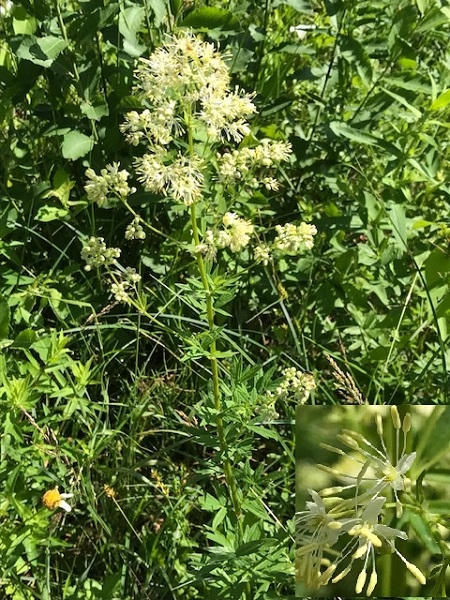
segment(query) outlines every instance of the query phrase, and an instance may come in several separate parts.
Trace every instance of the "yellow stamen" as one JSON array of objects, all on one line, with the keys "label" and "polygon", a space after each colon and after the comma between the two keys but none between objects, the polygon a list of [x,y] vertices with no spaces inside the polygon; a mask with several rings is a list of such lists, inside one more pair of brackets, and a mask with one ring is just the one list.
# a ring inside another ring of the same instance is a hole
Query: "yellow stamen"
[{"label": "yellow stamen", "polygon": [[356,595],[361,593],[365,583],[367,574],[365,569],[363,569],[359,575],[357,581],[355,588]]},{"label": "yellow stamen", "polygon": [[371,574],[371,575],[368,586],[367,585],[366,595],[369,596],[371,595],[376,585],[377,581],[377,574],[375,570],[376,569],[374,569]]},{"label": "yellow stamen", "polygon": [[391,406],[391,416],[394,427],[398,430],[402,428],[401,420],[398,411],[397,407],[394,405],[395,406]]}]

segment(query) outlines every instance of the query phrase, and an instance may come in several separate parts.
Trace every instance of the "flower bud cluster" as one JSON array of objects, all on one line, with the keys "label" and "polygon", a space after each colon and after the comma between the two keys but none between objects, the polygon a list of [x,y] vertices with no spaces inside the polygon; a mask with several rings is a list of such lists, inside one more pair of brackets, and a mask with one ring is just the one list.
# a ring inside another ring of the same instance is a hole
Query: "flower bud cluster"
[{"label": "flower bud cluster", "polygon": [[[395,547],[396,538],[407,541],[408,535],[403,531],[384,524],[386,499],[383,493],[390,490],[394,493],[397,504],[397,516],[401,516],[401,501],[399,495],[410,484],[407,476],[416,456],[415,452],[409,454],[405,453],[407,435],[411,422],[408,414],[402,422],[395,407],[391,407],[391,417],[396,432],[395,447],[392,460],[384,441],[381,415],[377,415],[376,423],[382,449],[375,446],[362,435],[351,430],[343,430],[337,439],[355,453],[354,461],[359,467],[358,474],[343,472],[321,465],[322,470],[329,472],[347,484],[318,491],[308,490],[313,500],[306,502],[306,510],[296,513],[297,529],[297,545],[296,560],[298,580],[308,588],[315,590],[331,582],[336,583],[348,575],[356,564],[362,560],[355,588],[356,594],[361,594],[365,586],[365,595],[370,596],[377,585],[376,553],[384,549],[395,553],[419,582],[423,585],[427,582],[417,566],[409,562]],[[320,446],[346,458],[349,452],[326,444]],[[400,455],[400,429],[404,438]],[[371,573],[368,579],[368,569]]]},{"label": "flower bud cluster", "polygon": [[305,404],[310,394],[316,387],[316,383],[313,375],[301,371],[293,367],[288,367],[283,370],[282,373],[283,378],[276,388],[274,392],[268,392],[268,396],[275,400],[291,399],[301,404]]},{"label": "flower bud cluster", "polygon": [[116,301],[126,304],[130,304],[130,291],[135,290],[137,282],[141,281],[141,276],[136,271],[136,270],[128,267],[124,272],[116,272],[114,273],[116,281],[111,284],[111,291]]},{"label": "flower bud cluster", "polygon": [[263,243],[255,247],[253,254],[255,261],[266,266],[273,255],[292,255],[297,254],[305,248],[310,250],[314,244],[314,236],[317,232],[316,226],[302,222],[299,226],[288,222],[284,225],[278,225],[275,227],[277,234],[275,238],[271,244]]},{"label": "flower bud cluster", "polygon": [[120,257],[121,251],[119,248],[107,248],[103,237],[90,237],[88,243],[84,245],[81,251],[81,258],[87,263],[84,269],[89,272],[93,267],[96,268],[103,266],[107,266],[112,264]]},{"label": "flower bud cluster", "polygon": [[238,181],[248,181],[251,187],[255,188],[262,185],[269,190],[277,190],[279,186],[278,181],[270,177],[256,177],[252,176],[255,170],[262,168],[266,169],[276,167],[282,162],[288,160],[291,154],[292,149],[290,143],[279,141],[275,141],[268,139],[262,139],[255,148],[246,147],[221,154],[217,154],[218,169],[218,173],[221,180],[226,183]]},{"label": "flower bud cluster", "polygon": [[100,171],[98,176],[92,168],[86,169],[86,176],[90,181],[84,186],[89,200],[96,203],[102,208],[108,208],[114,205],[114,200],[123,199],[136,192],[136,188],[129,186],[127,182],[130,175],[127,170],[123,170],[119,171],[120,163],[113,163]]},{"label": "flower bud cluster", "polygon": [[144,240],[146,237],[146,235],[140,221],[139,217],[135,217],[135,218],[127,227],[125,233],[125,239],[130,240]]},{"label": "flower bud cluster", "polygon": [[180,125],[179,119],[176,114],[176,102],[173,100],[166,100],[152,110],[146,109],[140,112],[132,111],[126,114],[124,123],[120,125],[120,130],[125,136],[126,141],[136,147],[143,139],[162,146],[168,145],[176,136],[182,133],[182,129]]},{"label": "flower bud cluster", "polygon": [[297,254],[301,248],[311,249],[314,244],[313,236],[316,235],[317,231],[316,227],[303,222],[297,226],[291,223],[288,223],[284,225],[278,225],[275,227],[277,234],[274,243],[274,249],[286,254]]}]

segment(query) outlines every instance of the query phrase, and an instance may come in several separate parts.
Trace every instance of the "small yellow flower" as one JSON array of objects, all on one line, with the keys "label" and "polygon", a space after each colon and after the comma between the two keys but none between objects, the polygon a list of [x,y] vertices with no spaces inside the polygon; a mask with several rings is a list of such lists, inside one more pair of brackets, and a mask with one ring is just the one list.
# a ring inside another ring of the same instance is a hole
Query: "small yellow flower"
[{"label": "small yellow flower", "polygon": [[59,492],[57,486],[53,489],[49,490],[43,495],[42,500],[44,506],[50,510],[53,510],[57,508],[61,508],[68,512],[72,510],[71,506],[66,502],[65,503],[65,498],[69,498],[73,496],[73,494],[62,494]]},{"label": "small yellow flower", "polygon": [[115,498],[116,494],[116,493],[115,489],[107,484],[105,484],[104,487],[104,491],[107,497],[111,498]]}]

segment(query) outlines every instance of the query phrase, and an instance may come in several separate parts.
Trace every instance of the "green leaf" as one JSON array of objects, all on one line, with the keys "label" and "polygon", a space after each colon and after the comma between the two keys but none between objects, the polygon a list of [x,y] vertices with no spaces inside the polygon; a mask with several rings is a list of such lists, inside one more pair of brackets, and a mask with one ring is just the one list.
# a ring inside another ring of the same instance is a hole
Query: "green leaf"
[{"label": "green leaf", "polygon": [[340,49],[342,57],[350,63],[355,65],[357,71],[362,81],[367,87],[370,85],[372,78],[372,67],[369,56],[363,46],[358,41],[351,37],[343,34],[340,38]]},{"label": "green leaf", "polygon": [[90,137],[78,131],[72,130],[65,135],[62,146],[62,153],[64,158],[72,160],[75,160],[84,156],[92,150],[94,142]]},{"label": "green leaf", "polygon": [[381,139],[374,135],[350,126],[343,122],[338,121],[334,121],[329,124],[332,131],[339,137],[345,137],[353,141],[358,143],[376,146],[382,148],[391,154],[398,157],[401,156],[401,151],[392,144]]},{"label": "green leaf", "polygon": [[17,56],[45,68],[50,67],[62,51],[68,45],[66,41],[55,36],[46,36],[41,38],[37,38],[34,36],[30,36],[24,39],[17,50]]},{"label": "green leaf", "polygon": [[8,334],[9,326],[10,312],[7,300],[4,296],[0,295],[0,339],[6,338]]},{"label": "green leaf", "polygon": [[429,289],[442,284],[446,285],[447,281],[447,275],[450,271],[450,259],[447,253],[436,247],[428,256],[424,263],[425,270],[424,272],[426,283]]},{"label": "green leaf", "polygon": [[60,166],[55,173],[53,179],[53,189],[50,190],[43,195],[43,198],[56,197],[61,203],[66,209],[69,205],[70,192],[74,185],[74,182],[70,180],[69,176],[65,169]]},{"label": "green leaf", "polygon": [[433,535],[428,524],[424,521],[420,515],[414,514],[408,511],[408,520],[414,530],[416,534],[423,543],[427,549],[431,554],[439,554],[440,552],[439,547],[433,537]]},{"label": "green leaf", "polygon": [[36,220],[43,222],[50,222],[56,220],[61,219],[69,213],[65,208],[58,208],[53,206],[45,205],[40,207],[35,217]]},{"label": "green leaf", "polygon": [[85,101],[80,106],[81,112],[86,115],[89,119],[98,121],[104,116],[109,115],[109,109],[107,104],[103,103],[99,103],[95,105],[88,101]]},{"label": "green leaf", "polygon": [[119,15],[119,30],[124,38],[124,50],[131,56],[140,56],[145,52],[146,47],[138,42],[137,33],[141,30],[143,21],[145,16],[145,11],[143,7],[133,6],[121,11]]},{"label": "green leaf", "polygon": [[37,44],[45,55],[52,60],[56,59],[63,50],[68,46],[68,42],[62,38],[54,36],[45,36],[37,40]]},{"label": "green leaf", "polygon": [[447,89],[447,90],[440,94],[432,103],[430,107],[430,110],[435,111],[440,110],[447,107],[450,102],[450,89]]},{"label": "green leaf", "polygon": [[388,95],[404,106],[418,119],[422,117],[422,113],[416,108],[412,105],[402,96],[393,92],[385,87],[380,88]]},{"label": "green leaf", "polygon": [[406,248],[407,242],[407,230],[406,217],[404,209],[400,204],[396,204],[390,209],[388,213],[393,226],[393,234],[397,241],[400,248],[403,250]]},{"label": "green leaf", "polygon": [[38,25],[37,20],[33,17],[29,15],[23,7],[15,7],[13,14],[13,30],[16,35],[32,35],[36,30]]},{"label": "green leaf", "polygon": [[[153,11],[154,15],[154,23],[157,29],[160,26],[167,13],[166,0],[151,0],[146,4],[149,4]],[[178,14],[181,5],[180,2],[171,2],[171,10],[173,15],[175,16]],[[177,4],[177,6],[174,5]]]},{"label": "green leaf", "polygon": [[328,16],[334,16],[336,15],[345,8],[343,0],[325,0],[325,5],[326,11]]},{"label": "green leaf", "polygon": [[205,7],[201,8],[195,9],[189,13],[182,23],[182,27],[191,27],[195,29],[203,29],[208,30],[212,29],[231,30],[236,30],[240,28],[239,22],[232,12],[221,8]]},{"label": "green leaf", "polygon": [[12,345],[13,348],[21,348],[28,349],[31,345],[31,344],[35,342],[37,338],[36,332],[31,329],[25,329],[18,334],[15,339]]},{"label": "green leaf", "polygon": [[420,21],[417,28],[417,33],[421,32],[425,32],[436,29],[442,25],[448,23],[450,19],[445,12],[445,7],[437,8],[439,7],[433,7],[427,13]]},{"label": "green leaf", "polygon": [[416,0],[416,4],[421,15],[424,15],[427,10],[428,10],[429,6],[429,0]]}]

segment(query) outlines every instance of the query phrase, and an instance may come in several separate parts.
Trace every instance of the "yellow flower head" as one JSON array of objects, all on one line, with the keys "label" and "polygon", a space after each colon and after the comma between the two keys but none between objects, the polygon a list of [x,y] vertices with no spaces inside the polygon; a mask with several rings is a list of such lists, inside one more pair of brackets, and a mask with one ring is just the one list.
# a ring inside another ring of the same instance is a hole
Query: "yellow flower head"
[{"label": "yellow flower head", "polygon": [[53,510],[57,508],[61,508],[69,512],[72,510],[70,506],[64,499],[72,497],[72,494],[62,494],[59,492],[57,486],[53,489],[49,490],[43,495],[42,500],[44,506],[50,510]]}]

